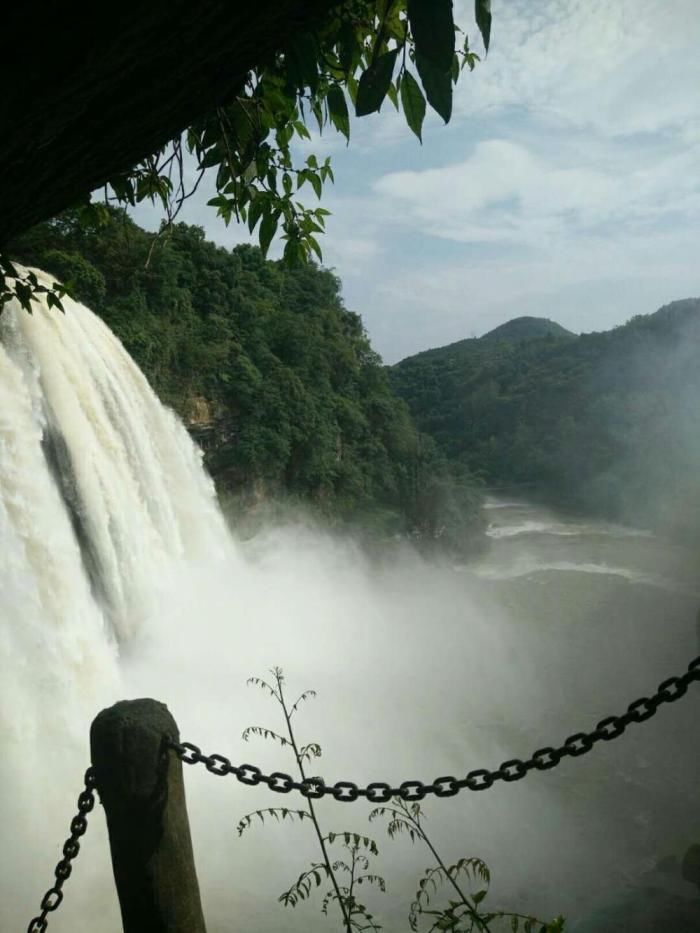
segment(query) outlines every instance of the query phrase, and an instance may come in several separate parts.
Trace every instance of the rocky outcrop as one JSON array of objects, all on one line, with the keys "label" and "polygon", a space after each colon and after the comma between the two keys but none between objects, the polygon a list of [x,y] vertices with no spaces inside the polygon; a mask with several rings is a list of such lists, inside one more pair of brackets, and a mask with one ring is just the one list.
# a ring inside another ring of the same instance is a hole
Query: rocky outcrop
[{"label": "rocky outcrop", "polygon": [[212,461],[217,453],[236,442],[238,434],[237,419],[227,410],[216,403],[201,396],[192,396],[186,404],[184,418],[185,424],[190,434],[198,445],[204,451],[207,462]]}]

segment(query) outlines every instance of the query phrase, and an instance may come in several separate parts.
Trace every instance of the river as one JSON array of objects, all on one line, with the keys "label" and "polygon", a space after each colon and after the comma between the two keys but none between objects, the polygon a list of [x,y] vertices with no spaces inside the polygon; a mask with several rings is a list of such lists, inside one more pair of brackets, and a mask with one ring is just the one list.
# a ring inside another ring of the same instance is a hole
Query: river
[{"label": "river", "polygon": [[[630,700],[650,692],[664,671],[683,672],[687,660],[700,653],[700,621],[696,622],[700,593],[697,553],[644,530],[564,514],[528,502],[491,499],[486,503],[488,552],[465,573],[474,574],[499,606],[528,631],[528,654],[522,662],[550,696],[550,705],[527,730],[522,724],[513,736],[512,721],[503,727],[513,746],[522,749],[522,736],[527,732],[531,743],[556,744],[555,736],[589,728],[605,713],[619,713]],[[693,887],[680,879],[678,861],[689,845],[699,842],[697,789],[700,771],[699,696],[684,699],[685,707],[663,708],[656,720],[633,728],[608,748],[597,748],[585,759],[570,760],[554,778],[557,799],[565,804],[567,821],[550,830],[557,839],[563,862],[587,847],[599,854],[598,890],[607,891],[600,899],[584,887],[585,870],[561,892],[571,921],[596,914],[576,929],[695,929],[700,922],[700,901],[686,928],[682,905],[674,926],[672,897],[694,897]],[[601,900],[618,906],[607,913],[595,913]],[[620,863],[603,868],[612,849]],[[607,870],[616,881],[611,889]]]}]

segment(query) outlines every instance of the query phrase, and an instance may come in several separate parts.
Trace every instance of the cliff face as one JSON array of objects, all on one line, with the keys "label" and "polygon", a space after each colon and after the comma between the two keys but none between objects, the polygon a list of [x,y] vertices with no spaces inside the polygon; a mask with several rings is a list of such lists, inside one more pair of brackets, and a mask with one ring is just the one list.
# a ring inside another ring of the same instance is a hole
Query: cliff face
[{"label": "cliff face", "polygon": [[211,426],[215,419],[215,408],[214,403],[200,395],[196,395],[189,398],[186,403],[185,421],[190,428],[205,427]]},{"label": "cliff face", "polygon": [[205,465],[217,484],[228,485],[236,478],[232,476],[227,477],[227,471],[224,466],[225,454],[236,442],[239,436],[238,419],[225,407],[199,395],[193,395],[187,399],[184,407],[183,418],[186,427],[191,436],[203,452]]}]

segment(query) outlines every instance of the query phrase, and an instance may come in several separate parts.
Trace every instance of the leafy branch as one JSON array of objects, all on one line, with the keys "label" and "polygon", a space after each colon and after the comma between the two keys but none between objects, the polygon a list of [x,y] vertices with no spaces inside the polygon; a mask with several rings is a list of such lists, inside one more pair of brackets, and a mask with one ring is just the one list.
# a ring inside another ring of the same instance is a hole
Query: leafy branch
[{"label": "leafy branch", "polygon": [[[369,858],[360,851],[363,846],[373,854],[377,854],[377,847],[373,840],[353,834],[343,833],[346,842],[344,848],[351,854],[349,863],[343,859],[337,859],[332,866],[334,872],[349,876],[346,884],[339,884],[340,893],[344,901],[351,927],[355,931],[380,930],[381,926],[356,895],[357,888],[364,884],[377,887],[382,893],[386,891],[386,883],[382,876],[369,871]],[[328,906],[335,898],[335,893],[332,889],[325,895],[321,909],[324,914],[328,914]],[[352,842],[347,841],[352,836]]]},{"label": "leafy branch", "polygon": [[270,740],[277,741],[283,747],[289,744],[289,740],[270,729],[260,726],[249,726],[242,732],[242,739],[247,742],[251,735],[261,737],[266,740]]},{"label": "leafy branch", "polygon": [[279,900],[286,906],[296,907],[299,901],[306,899],[310,896],[312,889],[312,879],[317,888],[321,886],[323,877],[329,877],[331,870],[329,866],[322,862],[312,864],[310,868],[301,874],[297,880],[289,889],[280,896]]},{"label": "leafy branch", "polygon": [[[455,933],[499,933],[507,928],[512,933],[564,933],[564,920],[561,916],[547,923],[529,915],[511,911],[483,909],[491,880],[489,866],[479,857],[463,857],[450,864],[446,863],[427,833],[426,815],[417,801],[410,802],[397,797],[387,804],[374,808],[369,815],[369,822],[384,819],[389,837],[408,836],[411,842],[426,845],[435,863],[426,869],[420,878],[408,914],[409,928],[416,933],[420,930],[422,920],[431,925],[422,925],[427,932],[448,931]],[[323,896],[320,910],[328,916],[332,904],[336,906],[341,916],[345,933],[380,930],[381,926],[358,896],[360,886],[374,887],[382,892],[386,890],[385,879],[370,868],[370,858],[378,855],[378,847],[371,837],[350,830],[322,832],[313,799],[309,796],[306,809],[298,810],[276,807],[253,811],[242,818],[237,827],[239,836],[258,821],[262,824],[266,818],[280,822],[309,820],[314,827],[322,858],[312,863],[278,899],[286,906],[295,907],[329,882],[330,886]],[[264,726],[247,727],[243,737],[255,736],[276,742],[292,751],[302,782],[323,784],[322,778],[307,778],[303,761],[321,755],[321,748],[315,741],[300,746],[292,727],[291,717],[298,704],[315,695],[314,691],[304,691],[290,709],[285,696],[284,677],[281,668],[273,668],[271,681],[251,677],[248,682],[273,697],[282,709],[288,738]],[[347,853],[331,860],[330,849],[338,843]],[[446,903],[434,903],[445,887],[452,892]]]},{"label": "leafy branch", "polygon": [[311,819],[311,815],[308,811],[291,809],[282,807],[275,808],[265,808],[261,810],[255,810],[241,818],[237,826],[238,835],[241,836],[245,830],[252,826],[256,817],[264,824],[265,819],[265,815],[272,816],[278,823],[288,818],[292,823],[297,819],[300,823],[304,818]]},{"label": "leafy branch", "polygon": [[292,706],[290,710],[290,718],[299,708],[300,704],[308,700],[317,696],[316,691],[312,690],[307,690],[301,694]]},{"label": "leafy branch", "polygon": [[56,308],[63,311],[62,297],[70,293],[70,284],[62,284],[54,281],[50,286],[40,283],[35,273],[29,269],[19,270],[7,257],[0,253],[0,313],[6,303],[13,299],[17,300],[23,309],[32,314],[32,303],[39,300],[43,296],[49,308]]}]

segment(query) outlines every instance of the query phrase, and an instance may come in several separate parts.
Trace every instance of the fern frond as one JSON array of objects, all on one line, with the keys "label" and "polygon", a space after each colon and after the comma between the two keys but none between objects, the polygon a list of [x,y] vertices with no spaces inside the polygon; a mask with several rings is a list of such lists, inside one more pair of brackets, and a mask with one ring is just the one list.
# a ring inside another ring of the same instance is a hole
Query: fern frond
[{"label": "fern frond", "polygon": [[290,717],[298,709],[299,705],[307,700],[312,698],[316,698],[317,694],[315,690],[311,690],[304,691],[298,698],[292,706],[290,712]]},{"label": "fern frond", "polygon": [[246,684],[247,685],[255,686],[271,695],[277,702],[281,702],[281,699],[278,693],[270,684],[258,677],[252,677],[247,679]]},{"label": "fern frond", "polygon": [[323,877],[330,877],[328,867],[323,863],[313,863],[311,868],[301,874],[295,883],[277,899],[286,906],[296,907],[297,903],[309,897],[314,885],[318,887],[321,885]]},{"label": "fern frond", "polygon": [[252,826],[256,817],[264,824],[266,814],[272,817],[279,822],[286,819],[302,821],[304,818],[311,819],[311,815],[308,811],[300,810],[295,810],[283,807],[276,807],[257,810],[251,812],[242,817],[237,826],[237,831],[240,838],[244,831]]},{"label": "fern frond", "polygon": [[249,726],[242,732],[242,739],[247,742],[251,735],[279,742],[283,748],[291,744],[289,739],[264,726]]}]

